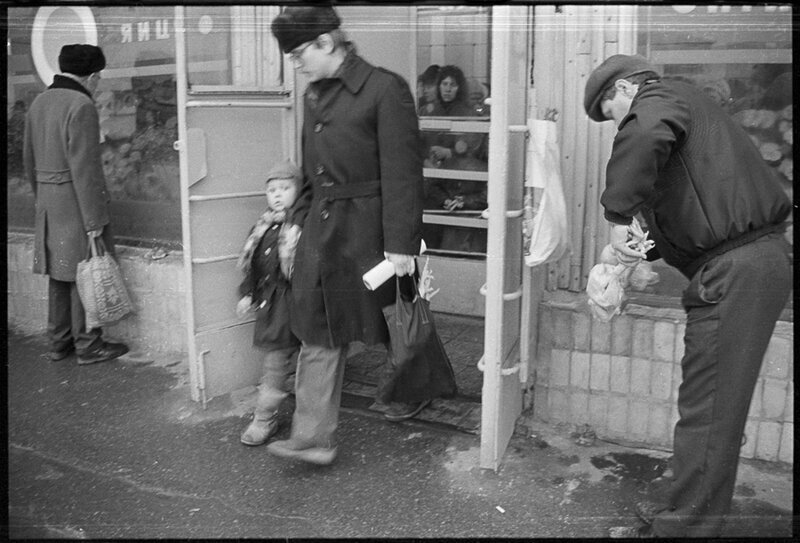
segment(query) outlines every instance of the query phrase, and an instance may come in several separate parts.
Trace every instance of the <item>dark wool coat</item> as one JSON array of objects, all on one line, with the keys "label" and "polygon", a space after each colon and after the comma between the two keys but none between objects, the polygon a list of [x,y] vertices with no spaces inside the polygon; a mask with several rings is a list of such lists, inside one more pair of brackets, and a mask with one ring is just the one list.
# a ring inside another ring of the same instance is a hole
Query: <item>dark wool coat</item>
[{"label": "dark wool coat", "polygon": [[386,343],[389,338],[381,307],[394,303],[395,281],[389,281],[374,292],[367,290],[361,276],[384,259],[384,251],[401,254],[418,254],[421,240],[423,185],[420,138],[414,100],[406,82],[398,75],[371,65],[350,51],[335,78],[310,83],[305,97],[303,139],[304,187],[293,211],[292,221],[304,227],[298,244],[292,287],[293,298],[292,329],[301,340],[310,344],[333,347],[359,340],[368,344]]},{"label": "dark wool coat", "polygon": [[253,341],[253,345],[269,350],[276,350],[299,345],[299,340],[291,333],[289,312],[291,289],[290,284],[281,271],[278,247],[278,243],[281,224],[273,224],[263,235],[253,254],[244,279],[239,288],[240,296],[250,295],[256,308],[256,317]]},{"label": "dark wool coat", "polygon": [[[27,114],[24,139],[24,160],[26,175],[36,196],[35,239],[33,273],[49,275],[53,279],[63,281],[75,281],[77,263],[85,258],[87,249],[87,232],[105,227],[109,222],[109,199],[101,161],[99,124],[97,110],[87,90],[74,80],[57,74],[52,85],[34,100]],[[109,228],[104,228],[103,238],[108,249],[113,253],[113,239]]]},{"label": "dark wool coat", "polygon": [[601,197],[607,221],[626,225],[637,212],[642,212],[656,246],[648,255],[649,260],[659,256],[690,278],[703,262],[736,244],[741,244],[772,231],[782,230],[792,207],[788,197],[744,130],[723,110],[698,89],[685,83],[663,81],[644,84],[635,96],[628,114],[621,122],[613,146],[606,173],[606,187]]}]

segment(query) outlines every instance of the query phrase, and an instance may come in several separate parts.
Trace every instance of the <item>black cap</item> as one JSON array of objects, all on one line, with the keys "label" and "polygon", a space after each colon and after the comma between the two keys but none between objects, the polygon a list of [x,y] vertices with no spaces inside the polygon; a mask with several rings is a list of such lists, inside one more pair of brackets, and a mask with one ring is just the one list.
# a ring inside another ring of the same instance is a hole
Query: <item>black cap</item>
[{"label": "black cap", "polygon": [[63,46],[58,57],[59,68],[62,73],[70,73],[79,76],[84,77],[104,69],[106,65],[106,60],[101,48],[93,45],[85,44],[74,44]]},{"label": "black cap", "polygon": [[618,80],[647,72],[657,72],[647,59],[639,55],[624,55],[618,54],[608,58],[596,68],[590,75],[585,88],[584,107],[587,114],[594,121],[601,122],[606,120],[602,113],[600,101],[604,92]]},{"label": "black cap", "polygon": [[282,51],[287,54],[300,45],[313,40],[322,34],[327,33],[340,27],[341,22],[333,7],[322,5],[312,6],[288,7],[272,21],[271,31],[277,40]]}]

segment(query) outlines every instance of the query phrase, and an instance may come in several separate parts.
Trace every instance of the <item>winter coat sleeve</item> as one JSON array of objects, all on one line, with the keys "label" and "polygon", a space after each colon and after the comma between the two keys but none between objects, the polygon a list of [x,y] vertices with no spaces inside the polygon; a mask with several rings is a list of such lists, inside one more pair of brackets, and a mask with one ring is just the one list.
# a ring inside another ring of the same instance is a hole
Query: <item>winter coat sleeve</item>
[{"label": "winter coat sleeve", "polygon": [[676,97],[653,95],[634,100],[629,114],[621,123],[614,142],[606,173],[606,187],[601,197],[605,218],[610,222],[618,224],[630,224],[632,218],[653,195],[655,184],[660,172],[669,159],[675,147],[685,136],[690,119],[688,106]]},{"label": "winter coat sleeve", "polygon": [[421,142],[414,100],[408,87],[400,77],[393,76],[379,100],[377,110],[377,130],[380,164],[384,252],[409,255],[418,253],[421,237],[423,196],[422,161],[419,152]]},{"label": "winter coat sleeve", "polygon": [[79,105],[68,121],[67,132],[67,154],[74,186],[85,230],[90,231],[100,229],[109,222],[108,209],[108,198],[99,149],[99,120],[97,111],[93,103],[87,101]]}]

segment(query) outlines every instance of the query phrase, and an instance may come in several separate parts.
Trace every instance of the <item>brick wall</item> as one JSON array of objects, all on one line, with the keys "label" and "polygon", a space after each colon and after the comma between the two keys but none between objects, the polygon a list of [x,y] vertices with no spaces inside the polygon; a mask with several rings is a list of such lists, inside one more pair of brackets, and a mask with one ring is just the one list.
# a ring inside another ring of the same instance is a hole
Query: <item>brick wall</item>
[{"label": "brick wall", "polygon": [[[536,360],[533,407],[534,416],[544,421],[591,425],[598,435],[605,438],[671,449],[674,424],[678,420],[677,393],[681,378],[680,362],[684,349],[685,313],[681,310],[629,305],[624,314],[616,316],[609,324],[592,319],[584,302],[546,302],[540,304],[539,333],[540,340]],[[779,321],[772,337],[756,387],[745,431],[747,439],[741,450],[742,457],[791,463],[793,459],[793,323]]]},{"label": "brick wall", "polygon": [[[128,343],[131,349],[145,356],[160,353],[183,354],[187,353],[185,285],[182,253],[164,254],[158,251],[128,247],[117,247],[118,261],[136,313],[129,316],[113,326],[104,327],[104,336]],[[33,236],[28,234],[9,233],[7,250],[8,290],[8,324],[24,333],[32,334],[45,333],[47,324],[47,276],[32,274]]]}]

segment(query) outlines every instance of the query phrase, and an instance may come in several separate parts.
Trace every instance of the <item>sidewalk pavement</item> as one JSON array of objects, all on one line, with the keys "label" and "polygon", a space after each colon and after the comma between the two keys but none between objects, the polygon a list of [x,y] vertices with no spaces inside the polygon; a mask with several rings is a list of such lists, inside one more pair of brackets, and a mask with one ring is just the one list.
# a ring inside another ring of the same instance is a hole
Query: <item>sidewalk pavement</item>
[{"label": "sidewalk pavement", "polygon": [[[439,422],[411,421],[392,425],[369,408],[369,398],[346,393],[340,419],[339,457],[332,466],[318,467],[271,457],[262,447],[244,447],[237,438],[248,421],[252,393],[212,400],[206,411],[190,400],[184,361],[167,359],[150,361],[133,352],[112,363],[78,367],[73,357],[54,363],[40,356],[47,350],[44,339],[10,332],[8,337],[8,534],[12,538],[366,538],[411,537],[603,538],[611,526],[634,522],[633,503],[662,485],[668,453],[631,449],[577,435],[574,428],[522,425],[510,444],[499,472],[478,469],[480,437]],[[792,536],[792,471],[784,466],[745,461],[740,470],[733,513],[725,535],[772,538]],[[280,438],[286,436],[293,406],[290,400],[282,409]]]}]

